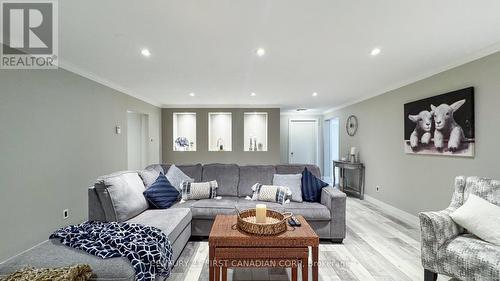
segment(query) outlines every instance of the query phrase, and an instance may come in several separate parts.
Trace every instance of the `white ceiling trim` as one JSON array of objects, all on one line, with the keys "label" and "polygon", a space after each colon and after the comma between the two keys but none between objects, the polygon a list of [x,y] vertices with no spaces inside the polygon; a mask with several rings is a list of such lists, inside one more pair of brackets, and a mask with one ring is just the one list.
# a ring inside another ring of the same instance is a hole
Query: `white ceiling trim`
[{"label": "white ceiling trim", "polygon": [[323,112],[324,115],[337,111],[344,108],[361,102],[377,96],[382,95],[389,92],[403,87],[425,79],[443,72],[468,63],[498,52],[500,52],[500,42],[498,42],[470,55],[458,60],[455,62],[443,67],[439,67],[433,70],[421,75],[416,76],[415,78],[404,80],[382,90],[377,91],[373,92],[376,94],[369,94],[350,102],[331,108]]},{"label": "white ceiling trim", "polygon": [[142,96],[137,94],[130,90],[106,79],[102,78],[95,74],[91,72],[82,69],[66,61],[59,59],[59,67],[66,70],[83,77],[115,90],[130,96],[138,99],[154,106],[161,108],[161,104],[156,101]]}]

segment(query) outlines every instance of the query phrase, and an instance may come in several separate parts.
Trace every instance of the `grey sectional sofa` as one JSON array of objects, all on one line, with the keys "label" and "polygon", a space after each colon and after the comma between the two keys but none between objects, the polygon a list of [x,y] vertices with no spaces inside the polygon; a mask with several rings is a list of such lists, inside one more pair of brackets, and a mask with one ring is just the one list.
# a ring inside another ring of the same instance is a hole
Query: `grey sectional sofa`
[{"label": "grey sectional sofa", "polygon": [[[272,184],[273,174],[292,174],[301,173],[306,166],[314,174],[319,177],[320,172],[318,167],[309,165],[263,165],[241,166],[230,164],[211,164],[205,165],[178,165],[184,173],[198,181],[204,181],[217,180],[219,186],[218,193],[223,199],[210,199],[191,201],[176,204],[170,208],[162,210],[148,209],[125,221],[143,224],[158,227],[170,238],[174,252],[174,257],[176,261],[191,236],[208,237],[215,216],[219,214],[235,214],[235,208],[242,209],[255,207],[256,201],[245,200],[245,196],[252,194],[251,187],[254,183]],[[128,261],[124,258],[115,258],[104,260],[77,250],[62,245],[54,241],[48,241],[28,251],[5,262],[0,265],[0,277],[8,274],[27,265],[38,267],[54,267],[82,263],[90,264],[96,276],[94,280],[135,280],[134,272]],[[329,186],[323,189],[321,197],[321,203],[311,203],[307,202],[299,203],[294,202],[284,205],[266,202],[267,207],[281,211],[290,211],[297,215],[303,215],[320,237],[340,244],[345,236],[345,217],[346,195],[333,187]],[[116,219],[116,211],[106,191],[106,187],[102,185],[102,180],[98,180],[96,184],[88,189],[89,211],[89,220],[107,221]],[[119,177],[124,174],[137,172],[125,171],[109,175],[104,177]],[[162,164],[161,168],[166,172],[170,166]],[[159,169],[158,165],[149,168]],[[122,180],[120,184],[128,184]]]}]

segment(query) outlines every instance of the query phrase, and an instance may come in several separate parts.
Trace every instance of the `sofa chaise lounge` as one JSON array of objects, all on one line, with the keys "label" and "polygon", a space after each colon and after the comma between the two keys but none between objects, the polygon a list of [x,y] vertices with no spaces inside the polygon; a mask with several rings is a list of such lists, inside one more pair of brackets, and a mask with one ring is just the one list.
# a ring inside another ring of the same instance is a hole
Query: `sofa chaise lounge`
[{"label": "sofa chaise lounge", "polygon": [[[148,209],[125,221],[159,227],[170,239],[174,253],[173,259],[177,260],[191,236],[203,237],[208,236],[215,216],[219,214],[235,214],[235,208],[242,209],[254,207],[258,202],[244,199],[252,194],[251,187],[254,183],[272,184],[273,174],[299,174],[306,166],[315,176],[320,177],[320,172],[318,166],[308,165],[259,165],[239,166],[234,164],[178,165],[184,173],[197,181],[203,181],[218,180],[218,194],[223,199],[208,199],[188,201],[183,203],[178,202],[169,209]],[[129,262],[124,258],[113,258],[104,260],[77,250],[61,245],[56,241],[48,241],[0,264],[0,277],[26,266],[45,267],[57,267],[83,263],[91,266],[95,274],[95,280],[135,280],[134,272]],[[295,214],[304,216],[319,236],[337,243],[341,243],[346,234],[345,217],[346,197],[344,193],[335,188],[330,186],[323,188],[320,203],[305,202],[301,203],[293,202],[283,205],[265,202],[268,207],[280,211],[289,211]],[[107,221],[118,220],[110,196],[105,192],[107,187],[102,186],[102,178],[120,177],[119,184],[127,184],[125,175],[136,176],[138,172],[124,171],[105,176],[100,178],[95,185],[88,188],[89,220]],[[164,164],[160,165],[164,171],[168,171],[169,165]],[[159,169],[158,165],[149,168]]]}]

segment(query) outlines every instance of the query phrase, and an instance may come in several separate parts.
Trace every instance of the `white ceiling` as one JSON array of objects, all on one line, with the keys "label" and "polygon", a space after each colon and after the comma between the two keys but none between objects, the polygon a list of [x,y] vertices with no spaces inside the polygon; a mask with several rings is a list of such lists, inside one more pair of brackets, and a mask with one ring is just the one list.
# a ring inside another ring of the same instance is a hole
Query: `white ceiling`
[{"label": "white ceiling", "polygon": [[[166,107],[189,106],[278,106],[285,110],[304,107],[323,111],[382,93],[484,55],[500,50],[500,0],[470,0],[348,0],[167,0],[82,0],[78,1],[59,1],[60,55],[63,67],[157,105]],[[254,53],[258,47],[266,48],[266,55],[260,59]],[[373,57],[369,54],[373,47],[379,47],[383,50],[379,56]],[[148,48],[152,54],[148,59],[140,54],[141,48]],[[188,96],[190,92],[196,93],[195,97]],[[255,97],[250,96],[251,91],[257,93]],[[312,97],[314,91],[319,95]]]}]

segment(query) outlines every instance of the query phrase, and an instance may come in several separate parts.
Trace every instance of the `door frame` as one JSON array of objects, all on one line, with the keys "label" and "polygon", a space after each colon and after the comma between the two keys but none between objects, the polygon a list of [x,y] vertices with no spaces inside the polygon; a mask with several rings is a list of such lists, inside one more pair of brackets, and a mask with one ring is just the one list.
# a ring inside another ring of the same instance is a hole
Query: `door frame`
[{"label": "door frame", "polygon": [[315,146],[316,146],[315,159],[315,165],[319,167],[320,166],[319,161],[319,147],[320,143],[319,136],[319,118],[304,117],[304,118],[297,117],[293,117],[288,120],[288,147],[287,152],[288,156],[287,158],[289,163],[291,163],[290,159],[291,155],[290,154],[291,143],[292,137],[291,139],[290,129],[294,121],[310,121],[314,122],[315,126],[314,127],[314,132],[316,141]]},{"label": "door frame", "polygon": [[128,115],[131,114],[141,115],[141,117],[145,117],[144,127],[145,133],[145,138],[146,138],[144,143],[140,144],[145,146],[142,148],[141,146],[141,153],[146,153],[143,155],[143,160],[145,160],[145,163],[142,163],[145,168],[144,164],[147,166],[150,162],[150,152],[151,146],[150,127],[149,129],[150,121],[150,115],[147,113],[131,110],[127,110],[126,113],[126,137],[127,159],[127,169],[130,170],[128,156],[129,158],[129,149],[128,136],[129,132]]}]

